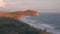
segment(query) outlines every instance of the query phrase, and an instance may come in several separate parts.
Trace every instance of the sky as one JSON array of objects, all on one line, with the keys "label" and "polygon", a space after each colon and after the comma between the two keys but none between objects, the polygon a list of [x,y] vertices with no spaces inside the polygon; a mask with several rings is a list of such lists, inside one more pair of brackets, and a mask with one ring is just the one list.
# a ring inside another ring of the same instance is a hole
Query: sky
[{"label": "sky", "polygon": [[0,0],[0,7],[5,7],[5,2],[4,4],[3,0]]},{"label": "sky", "polygon": [[[0,0],[0,9],[5,9],[9,10],[7,9],[14,10],[22,10],[31,9],[38,10],[40,12],[45,13],[54,12],[58,12],[59,14],[60,10],[60,0]],[[50,9],[50,10],[49,11],[49,9]]]}]

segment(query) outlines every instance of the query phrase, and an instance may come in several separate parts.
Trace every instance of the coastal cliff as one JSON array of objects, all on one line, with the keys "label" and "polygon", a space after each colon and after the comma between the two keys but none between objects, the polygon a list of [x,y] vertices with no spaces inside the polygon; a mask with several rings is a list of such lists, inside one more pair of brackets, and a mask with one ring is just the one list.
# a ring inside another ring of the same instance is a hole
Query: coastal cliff
[{"label": "coastal cliff", "polygon": [[35,28],[23,22],[24,21],[17,20],[13,18],[4,18],[0,17],[0,34],[49,34],[47,32],[43,32],[43,31]]}]

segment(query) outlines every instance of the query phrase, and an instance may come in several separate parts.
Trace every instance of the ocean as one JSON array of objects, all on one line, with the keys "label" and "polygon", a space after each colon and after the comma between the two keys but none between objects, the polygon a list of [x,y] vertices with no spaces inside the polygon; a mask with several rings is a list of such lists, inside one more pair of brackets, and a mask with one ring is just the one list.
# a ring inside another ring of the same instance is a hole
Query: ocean
[{"label": "ocean", "polygon": [[56,13],[40,13],[40,16],[29,16],[22,19],[22,21],[23,21],[33,27],[44,30],[45,29],[47,29],[47,33],[48,32],[55,34],[60,34],[60,14]]}]

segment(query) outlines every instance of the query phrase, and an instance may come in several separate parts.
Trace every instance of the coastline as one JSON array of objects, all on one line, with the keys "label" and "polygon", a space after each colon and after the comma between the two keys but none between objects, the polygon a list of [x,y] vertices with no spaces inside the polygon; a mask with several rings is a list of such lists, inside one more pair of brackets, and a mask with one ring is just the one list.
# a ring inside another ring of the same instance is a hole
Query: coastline
[{"label": "coastline", "polygon": [[8,33],[13,34],[51,34],[48,32],[46,32],[46,30],[43,31],[36,28],[32,27],[31,26],[27,24],[22,21],[19,21],[15,19],[11,18],[4,18],[0,17],[0,31],[1,33],[0,34],[10,34]]}]

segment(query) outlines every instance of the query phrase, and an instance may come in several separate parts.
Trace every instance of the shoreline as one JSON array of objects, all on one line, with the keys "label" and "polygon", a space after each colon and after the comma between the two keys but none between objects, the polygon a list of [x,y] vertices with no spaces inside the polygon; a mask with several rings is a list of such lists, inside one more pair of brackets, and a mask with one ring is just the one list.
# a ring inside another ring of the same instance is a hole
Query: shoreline
[{"label": "shoreline", "polygon": [[46,30],[43,31],[39,29],[32,27],[28,24],[24,23],[23,21],[19,21],[15,19],[11,18],[4,18],[0,17],[0,31],[1,33],[0,34],[6,34],[4,33],[8,34],[6,33],[10,34],[8,33],[13,34],[28,34],[26,33],[31,34],[48,34],[50,33],[46,32]]}]

